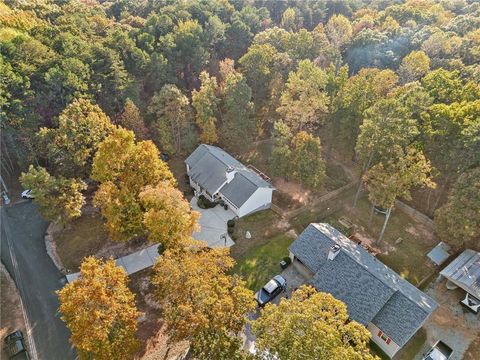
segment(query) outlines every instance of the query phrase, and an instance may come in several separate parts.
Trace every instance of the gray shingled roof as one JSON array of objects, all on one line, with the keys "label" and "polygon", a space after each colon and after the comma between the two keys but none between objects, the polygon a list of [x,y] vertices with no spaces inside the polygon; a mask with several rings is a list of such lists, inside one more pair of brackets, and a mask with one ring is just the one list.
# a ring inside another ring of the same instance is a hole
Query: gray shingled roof
[{"label": "gray shingled roof", "polygon": [[330,293],[336,298],[344,302],[347,306],[350,318],[354,319],[364,325],[368,325],[393,294],[395,291],[367,271],[364,271],[361,265],[355,262],[344,252],[340,252],[333,261],[328,261],[322,266],[311,280],[312,285],[319,291]]},{"label": "gray shingled roof", "polygon": [[258,185],[253,182],[246,176],[241,172],[237,172],[234,177],[233,180],[226,184],[220,189],[220,193],[229,199],[233,204],[239,208],[245,203],[258,188]]},{"label": "gray shingled roof", "polygon": [[257,188],[264,187],[272,187],[269,183],[264,180],[257,174],[247,168],[237,160],[220,148],[211,145],[201,144],[184,162],[190,166],[189,176],[198,184],[205,189],[211,194],[214,194],[227,180],[226,174],[229,169],[237,171],[232,181],[224,186],[221,191],[229,200],[239,207],[254,193]]},{"label": "gray shingled roof", "polygon": [[[435,302],[434,305],[429,303],[426,307],[419,306],[419,304],[414,302],[407,297],[398,289],[371,322],[392,338],[392,340],[400,346],[404,346],[408,341],[419,329],[437,306]],[[434,301],[431,298],[429,302]]]},{"label": "gray shingled roof", "polygon": [[[372,322],[389,336],[399,345],[403,346],[415,333],[437,306],[433,300],[367,252],[364,248],[351,241],[337,230],[328,224],[310,224],[295,241],[289,249],[297,258],[315,273],[310,283],[320,291],[328,292],[347,304],[349,314],[352,319],[364,324]],[[329,250],[334,243],[341,246],[341,252],[332,260],[327,259]]]}]

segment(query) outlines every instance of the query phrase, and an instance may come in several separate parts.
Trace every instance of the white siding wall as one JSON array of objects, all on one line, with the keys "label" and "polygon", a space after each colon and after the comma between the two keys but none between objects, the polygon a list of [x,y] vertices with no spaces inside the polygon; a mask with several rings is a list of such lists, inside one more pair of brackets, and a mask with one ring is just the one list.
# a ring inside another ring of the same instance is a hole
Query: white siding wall
[{"label": "white siding wall", "polygon": [[272,197],[273,189],[269,188],[258,188],[251,196],[238,210],[238,217],[242,217],[254,211],[261,207],[269,208],[272,201]]},{"label": "white siding wall", "polygon": [[[371,332],[373,341],[391,358],[400,350],[400,347],[392,340],[389,341],[389,344],[383,339],[379,336],[379,332],[382,331],[372,323],[368,324],[367,329]],[[388,334],[383,334],[383,335],[388,337]]]}]

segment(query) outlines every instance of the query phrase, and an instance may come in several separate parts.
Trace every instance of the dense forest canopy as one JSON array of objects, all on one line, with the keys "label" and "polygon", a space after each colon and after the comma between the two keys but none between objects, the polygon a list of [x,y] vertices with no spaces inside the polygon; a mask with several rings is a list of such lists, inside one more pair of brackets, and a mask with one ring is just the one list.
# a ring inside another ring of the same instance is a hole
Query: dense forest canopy
[{"label": "dense forest canopy", "polygon": [[[441,214],[445,218],[455,208],[456,194],[478,188],[478,178],[471,176],[473,183],[465,184],[461,173],[475,174],[480,164],[480,3],[473,0],[321,0],[317,1],[209,0],[97,1],[93,0],[7,1],[0,2],[0,91],[2,139],[2,173],[16,176],[32,164],[48,171],[31,169],[50,178],[50,185],[71,179],[85,180],[90,178],[94,155],[100,143],[118,126],[132,130],[138,140],[152,140],[162,152],[172,155],[185,155],[200,142],[219,144],[232,152],[257,139],[273,138],[275,143],[270,171],[276,175],[297,180],[309,187],[321,185],[325,169],[321,154],[326,150],[340,150],[345,157],[360,162],[364,169],[363,180],[375,202],[388,209],[396,198],[411,199],[411,191],[423,186],[437,189],[428,191],[428,206],[424,211],[431,215],[446,202]],[[478,226],[478,198],[467,198],[469,211],[459,218],[460,226],[470,228]],[[381,185],[394,174],[401,174],[402,181],[390,186]],[[450,237],[448,228],[440,227],[445,239]]]}]

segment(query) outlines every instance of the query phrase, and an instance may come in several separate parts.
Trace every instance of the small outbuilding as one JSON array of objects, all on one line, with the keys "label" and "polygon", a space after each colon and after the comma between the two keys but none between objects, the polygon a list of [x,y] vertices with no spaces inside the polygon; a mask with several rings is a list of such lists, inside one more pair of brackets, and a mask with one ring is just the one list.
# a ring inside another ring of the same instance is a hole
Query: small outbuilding
[{"label": "small outbuilding", "polygon": [[467,249],[463,252],[439,273],[448,280],[452,284],[464,290],[466,294],[465,298],[460,303],[476,313],[480,312],[480,252],[469,249]]},{"label": "small outbuilding", "polygon": [[438,266],[442,264],[448,259],[450,255],[449,250],[450,252],[450,246],[443,242],[439,242],[427,255],[427,256],[432,262],[434,264]]}]

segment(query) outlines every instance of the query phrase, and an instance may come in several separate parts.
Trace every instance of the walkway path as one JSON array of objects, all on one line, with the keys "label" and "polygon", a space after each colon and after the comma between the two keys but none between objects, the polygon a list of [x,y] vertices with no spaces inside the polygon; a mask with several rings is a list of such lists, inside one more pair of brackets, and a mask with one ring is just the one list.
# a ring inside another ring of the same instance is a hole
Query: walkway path
[{"label": "walkway path", "polygon": [[[153,266],[156,260],[159,256],[158,249],[158,243],[147,248],[117,259],[115,261],[117,265],[124,268],[128,275],[135,273],[149,267]],[[68,282],[71,282],[78,278],[80,273],[75,273],[66,275]]]}]

